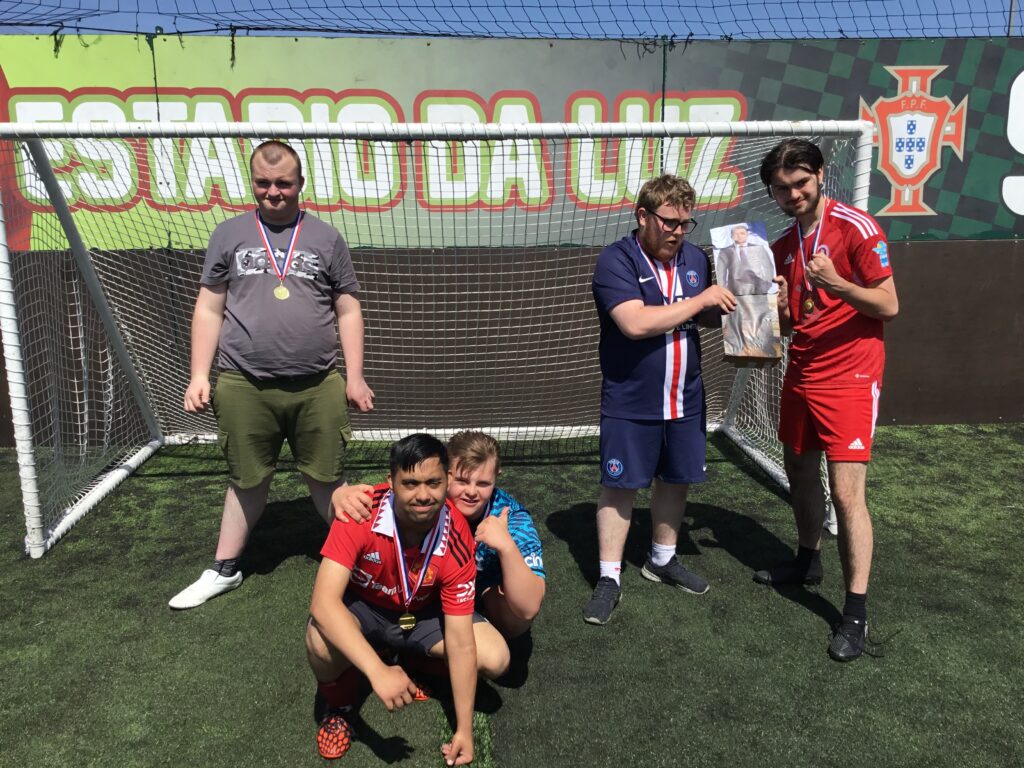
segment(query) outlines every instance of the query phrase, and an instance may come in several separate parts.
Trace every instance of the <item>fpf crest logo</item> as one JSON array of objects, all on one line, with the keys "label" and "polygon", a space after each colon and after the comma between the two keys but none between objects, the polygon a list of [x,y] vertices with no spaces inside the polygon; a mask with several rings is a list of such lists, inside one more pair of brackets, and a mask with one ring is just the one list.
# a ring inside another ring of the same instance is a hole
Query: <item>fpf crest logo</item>
[{"label": "fpf crest logo", "polygon": [[923,202],[923,185],[941,166],[941,149],[945,146],[951,147],[959,159],[963,158],[967,96],[956,106],[948,97],[938,98],[930,93],[931,82],[946,66],[906,67],[892,66],[885,69],[898,80],[900,92],[895,98],[880,98],[870,106],[861,98],[861,118],[876,123],[874,142],[879,146],[878,168],[892,184],[891,200],[877,215],[899,216],[934,215],[934,211]]}]

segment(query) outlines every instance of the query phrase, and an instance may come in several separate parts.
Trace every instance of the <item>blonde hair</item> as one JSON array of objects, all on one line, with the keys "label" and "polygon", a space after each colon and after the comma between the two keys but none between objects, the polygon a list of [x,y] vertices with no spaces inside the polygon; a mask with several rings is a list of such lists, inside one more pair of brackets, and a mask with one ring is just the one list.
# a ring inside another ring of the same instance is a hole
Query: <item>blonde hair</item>
[{"label": "blonde hair", "polygon": [[682,207],[688,209],[693,209],[696,202],[696,194],[694,189],[686,179],[670,174],[666,174],[647,181],[639,191],[634,212],[637,217],[639,210],[643,209],[650,213],[654,213],[658,208],[667,203],[675,207]]},{"label": "blonde hair", "polygon": [[452,468],[457,465],[465,471],[471,472],[484,464],[491,459],[495,459],[495,470],[500,472],[500,449],[499,444],[495,438],[483,432],[466,430],[457,433],[450,438],[447,447]]}]

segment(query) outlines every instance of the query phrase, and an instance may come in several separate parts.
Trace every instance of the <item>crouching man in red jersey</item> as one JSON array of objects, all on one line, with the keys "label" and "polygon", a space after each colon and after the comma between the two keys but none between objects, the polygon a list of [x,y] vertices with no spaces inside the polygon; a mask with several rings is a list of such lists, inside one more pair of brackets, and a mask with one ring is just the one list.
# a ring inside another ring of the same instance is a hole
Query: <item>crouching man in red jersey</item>
[{"label": "crouching man in red jersey", "polygon": [[323,758],[340,758],[352,743],[346,716],[355,702],[361,674],[366,676],[374,692],[390,711],[412,702],[417,689],[401,666],[388,666],[375,649],[384,647],[423,657],[435,649],[447,656],[456,721],[453,739],[440,748],[448,765],[465,765],[473,760],[472,718],[478,668],[473,622],[483,618],[474,615],[476,568],[473,537],[465,521],[446,501],[448,461],[445,445],[429,434],[413,434],[392,445],[388,481],[374,488],[371,519],[364,525],[335,520],[322,551],[323,559],[315,581],[306,636],[308,659],[328,708],[321,722],[316,741]]}]

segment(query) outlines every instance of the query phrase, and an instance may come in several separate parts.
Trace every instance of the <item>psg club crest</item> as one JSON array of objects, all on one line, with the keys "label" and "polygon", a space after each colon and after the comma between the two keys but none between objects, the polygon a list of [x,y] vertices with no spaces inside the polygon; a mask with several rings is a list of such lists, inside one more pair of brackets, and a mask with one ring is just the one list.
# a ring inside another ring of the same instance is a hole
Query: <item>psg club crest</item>
[{"label": "psg club crest", "polygon": [[623,474],[624,467],[621,461],[616,458],[611,458],[606,463],[605,469],[609,477],[613,478],[617,478]]},{"label": "psg club crest", "polygon": [[697,287],[699,283],[699,278],[697,273],[693,270],[688,270],[685,275],[686,283],[691,287]]},{"label": "psg club crest", "polygon": [[948,97],[938,98],[930,94],[931,81],[947,67],[894,66],[885,68],[899,81],[899,95],[891,98],[880,98],[870,106],[861,98],[861,119],[875,122],[876,130],[873,142],[879,146],[878,168],[892,185],[891,200],[875,215],[892,216],[934,215],[934,211],[923,202],[923,185],[941,166],[941,149],[946,146],[951,147],[959,159],[963,159],[967,97],[955,106]]}]

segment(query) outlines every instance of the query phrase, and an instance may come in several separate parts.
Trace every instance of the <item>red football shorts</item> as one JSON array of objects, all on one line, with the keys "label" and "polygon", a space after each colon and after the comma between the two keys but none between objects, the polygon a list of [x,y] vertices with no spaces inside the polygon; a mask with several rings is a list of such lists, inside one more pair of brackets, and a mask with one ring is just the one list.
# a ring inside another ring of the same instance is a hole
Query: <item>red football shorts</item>
[{"label": "red football shorts", "polygon": [[798,454],[810,451],[823,451],[829,461],[869,462],[873,435],[877,418],[880,389],[876,381],[870,387],[822,388],[784,387],[781,395],[779,439]]}]

